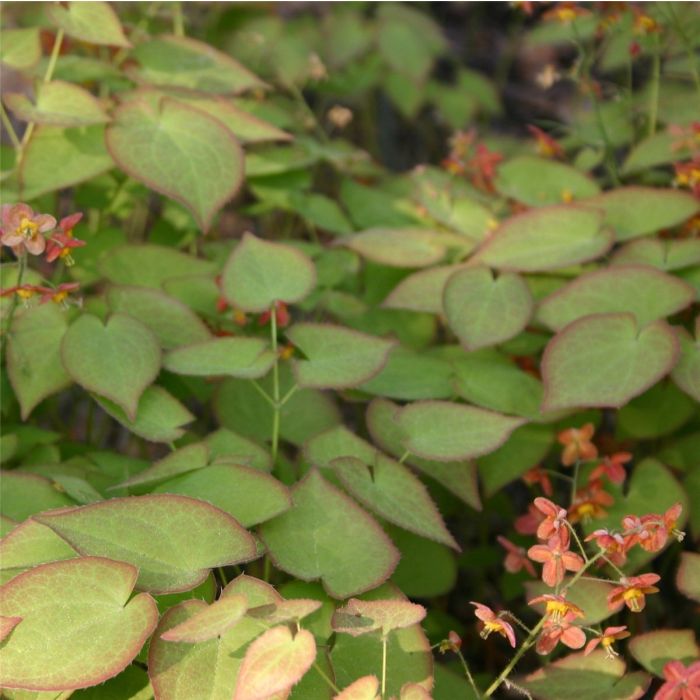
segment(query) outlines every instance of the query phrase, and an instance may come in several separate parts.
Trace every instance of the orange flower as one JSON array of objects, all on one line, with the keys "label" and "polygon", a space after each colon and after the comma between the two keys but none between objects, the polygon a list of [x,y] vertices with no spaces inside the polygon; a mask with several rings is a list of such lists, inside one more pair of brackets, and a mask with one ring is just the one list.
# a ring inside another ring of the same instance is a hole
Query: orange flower
[{"label": "orange flower", "polygon": [[700,661],[693,662],[687,668],[679,661],[670,661],[663,667],[663,674],[666,681],[657,692],[655,696],[654,700],[697,700],[700,696]]},{"label": "orange flower", "polygon": [[603,489],[600,481],[594,481],[585,488],[577,491],[574,501],[569,510],[568,518],[571,523],[584,522],[588,522],[592,519],[597,518],[604,517],[607,513],[604,507],[612,505],[615,499],[607,492]]},{"label": "orange flower", "polygon": [[604,551],[606,556],[617,566],[621,566],[626,562],[627,556],[627,552],[632,544],[629,538],[625,538],[619,533],[612,533],[605,529],[598,529],[585,538],[585,541],[595,540],[598,546]]},{"label": "orange flower", "polygon": [[507,554],[504,561],[505,570],[511,573],[517,573],[524,568],[531,576],[535,577],[536,573],[532,562],[528,559],[526,550],[522,547],[517,546],[506,538],[501,536],[497,536],[498,543],[506,550]]},{"label": "orange flower", "polygon": [[506,638],[514,649],[516,645],[516,639],[513,627],[506,621],[500,617],[489,607],[471,600],[471,604],[476,608],[475,613],[476,617],[484,623],[480,632],[480,636],[485,640],[493,631]]},{"label": "orange flower", "polygon": [[572,619],[585,616],[584,611],[579,607],[566,599],[566,595],[559,595],[545,594],[528,601],[528,605],[534,605],[540,603],[545,603],[546,607],[545,612],[549,620],[557,623],[570,614]]},{"label": "orange flower", "polygon": [[536,651],[540,654],[547,654],[551,652],[560,641],[566,646],[572,649],[580,649],[586,643],[586,637],[584,631],[580,628],[570,624],[575,617],[572,613],[568,613],[563,619],[558,622],[549,620],[545,623],[536,645]]},{"label": "orange flower", "polygon": [[663,515],[653,514],[645,515],[640,518],[636,516],[627,516],[622,520],[622,524],[625,529],[624,535],[629,538],[632,544],[638,544],[647,551],[656,552],[664,547],[668,539],[672,535],[680,541],[684,538],[684,533],[676,528],[677,521],[682,511],[681,503],[676,503],[667,510]]},{"label": "orange flower", "polygon": [[660,591],[653,585],[660,580],[660,576],[656,574],[650,573],[628,578],[624,578],[620,580],[621,585],[615,588],[608,594],[607,601],[609,610],[616,610],[623,602],[632,612],[641,612],[645,606],[645,596]]},{"label": "orange flower", "polygon": [[538,154],[548,158],[560,158],[564,156],[564,151],[561,145],[552,137],[540,128],[534,125],[527,125],[527,129],[536,140],[536,146]]},{"label": "orange flower", "polygon": [[596,466],[591,473],[589,477],[591,481],[599,478],[604,475],[612,482],[618,484],[623,483],[626,477],[626,473],[624,465],[633,458],[632,454],[625,452],[620,452],[603,458],[603,462]]},{"label": "orange flower", "polygon": [[674,184],[680,187],[685,187],[691,190],[695,196],[700,197],[700,156],[697,156],[690,161],[674,164],[675,174]]},{"label": "orange flower", "polygon": [[14,253],[18,256],[22,255],[25,251],[34,255],[39,255],[45,251],[46,241],[43,234],[53,229],[56,225],[56,220],[53,216],[46,214],[35,214],[29,205],[22,203],[13,205],[3,205],[1,210],[2,228],[0,232],[0,243],[12,248]]},{"label": "orange flower", "polygon": [[64,260],[67,266],[71,266],[75,263],[70,253],[72,248],[85,246],[86,242],[73,237],[73,229],[82,218],[83,213],[76,213],[72,215],[64,218],[59,223],[60,232],[54,232],[52,236],[48,239],[46,249],[46,260],[50,263],[60,257]]},{"label": "orange flower", "polygon": [[570,536],[566,521],[567,511],[544,497],[539,497],[534,499],[534,504],[537,509],[546,516],[537,529],[537,537],[542,540],[550,541],[555,540],[561,544],[562,548],[568,548]]},{"label": "orange flower", "polygon": [[522,477],[523,481],[529,485],[540,484],[541,487],[546,496],[553,496],[553,489],[551,481],[548,474],[540,468],[536,467],[527,471]]},{"label": "orange flower", "polygon": [[528,555],[532,560],[543,564],[542,579],[547,586],[554,587],[561,583],[567,570],[572,572],[579,571],[584,565],[583,559],[577,554],[561,547],[560,543],[551,539],[547,545],[535,545],[528,550]]},{"label": "orange flower", "polygon": [[569,24],[579,17],[590,14],[590,12],[573,2],[557,2],[554,6],[542,15],[543,20],[548,21],[556,21],[565,24]]},{"label": "orange flower", "polygon": [[602,645],[608,658],[613,659],[619,655],[612,646],[615,641],[629,637],[631,635],[626,626],[618,626],[616,627],[608,627],[598,636],[590,640],[584,651],[584,656],[588,655],[600,644]]},{"label": "orange flower", "polygon": [[575,428],[570,428],[563,431],[558,434],[557,439],[564,447],[561,460],[564,466],[570,466],[574,464],[578,461],[583,461],[595,459],[598,454],[596,446],[591,442],[595,429],[592,423],[587,423],[579,429]]}]

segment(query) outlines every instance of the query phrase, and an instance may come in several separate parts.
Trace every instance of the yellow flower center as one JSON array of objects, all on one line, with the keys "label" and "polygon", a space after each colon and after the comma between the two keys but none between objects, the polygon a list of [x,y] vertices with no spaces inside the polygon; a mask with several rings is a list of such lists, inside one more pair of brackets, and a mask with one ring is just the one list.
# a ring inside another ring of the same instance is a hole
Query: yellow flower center
[{"label": "yellow flower center", "polygon": [[59,292],[58,292],[52,296],[52,301],[56,303],[60,303],[64,301],[67,297],[68,296],[68,292],[64,290]]},{"label": "yellow flower center", "polygon": [[488,621],[484,622],[484,626],[479,635],[485,640],[492,632],[497,632],[502,634],[504,630],[502,623],[497,620],[492,621]]},{"label": "yellow flower center", "polygon": [[565,602],[561,601],[548,601],[546,605],[546,612],[552,619],[555,623],[559,622],[569,609],[569,605]]},{"label": "yellow flower center", "polygon": [[601,638],[601,643],[603,647],[609,647],[613,644],[615,640],[614,637],[610,636],[605,636]]},{"label": "yellow flower center", "polygon": [[[562,201],[566,203],[570,203],[573,199],[573,193],[568,189],[564,189],[561,193],[561,197]],[[554,153],[553,149],[549,149]]]},{"label": "yellow flower center", "polygon": [[33,238],[37,235],[38,231],[38,226],[36,223],[25,217],[23,217],[20,222],[20,225],[18,231],[22,236],[29,239]]},{"label": "yellow flower center", "polygon": [[641,609],[639,601],[644,599],[644,595],[642,591],[638,588],[633,587],[625,591],[622,597],[629,606],[631,610],[638,613]]},{"label": "yellow flower center", "polygon": [[566,23],[571,22],[576,19],[577,15],[576,11],[572,8],[559,8],[556,12],[556,16],[559,21]]},{"label": "yellow flower center", "polygon": [[16,290],[16,293],[18,297],[25,300],[31,298],[35,293],[33,290],[29,289],[23,289],[21,288]]}]

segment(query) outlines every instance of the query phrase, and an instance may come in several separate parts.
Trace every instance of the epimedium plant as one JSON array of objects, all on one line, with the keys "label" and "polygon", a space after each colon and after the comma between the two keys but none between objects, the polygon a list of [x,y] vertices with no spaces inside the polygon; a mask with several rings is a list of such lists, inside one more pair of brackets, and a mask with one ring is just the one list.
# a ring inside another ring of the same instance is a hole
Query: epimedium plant
[{"label": "epimedium plant", "polygon": [[[0,689],[9,700],[75,698],[402,700],[503,697],[688,700],[700,693],[700,650],[687,619],[700,598],[700,556],[692,549],[700,531],[700,320],[700,127],[698,119],[700,19],[695,4],[578,6],[569,2],[498,7],[520,36],[508,59],[549,56],[529,85],[544,95],[564,82],[572,92],[566,125],[536,124],[508,135],[501,104],[504,85],[466,67],[433,18],[411,4],[347,4],[293,11],[222,3],[204,13],[181,3],[131,4],[72,2],[7,8],[2,35],[2,66],[21,88],[3,94],[2,292],[2,445],[0,572]],[[398,119],[418,144],[452,138],[413,170],[404,169],[405,148],[386,148],[387,134]],[[476,24],[489,20],[483,3],[467,8]],[[556,65],[556,47],[574,53],[570,65]]]}]

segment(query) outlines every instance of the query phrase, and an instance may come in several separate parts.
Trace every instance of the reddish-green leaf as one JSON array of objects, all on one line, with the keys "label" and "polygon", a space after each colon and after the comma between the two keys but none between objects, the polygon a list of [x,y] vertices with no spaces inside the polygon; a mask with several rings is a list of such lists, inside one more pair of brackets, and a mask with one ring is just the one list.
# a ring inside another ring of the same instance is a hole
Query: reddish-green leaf
[{"label": "reddish-green leaf", "polygon": [[533,303],[528,287],[522,278],[516,274],[506,272],[496,276],[491,270],[485,267],[474,267],[456,272],[447,281],[444,288],[443,304],[448,323],[467,350],[498,344],[515,336],[526,326],[532,313]]},{"label": "reddish-green leaf", "polygon": [[611,265],[648,265],[666,271],[679,270],[700,263],[700,239],[696,238],[670,239],[664,239],[649,237],[631,241],[620,248],[612,255]]},{"label": "reddish-green leaf", "polygon": [[485,242],[471,260],[499,269],[529,272],[555,270],[597,258],[612,246],[612,233],[602,226],[603,213],[578,206],[558,206],[538,209],[508,218]]},{"label": "reddish-green leaf", "polygon": [[49,17],[54,24],[65,31],[69,36],[84,42],[101,45],[116,46],[129,48],[131,45],[124,35],[120,21],[108,2],[86,2],[52,3],[48,9]]},{"label": "reddish-green leaf", "polygon": [[697,602],[700,602],[700,554],[693,552],[683,552],[681,555],[681,563],[678,569],[676,577],[676,584],[679,590],[686,596]]},{"label": "reddish-green leaf", "polygon": [[680,346],[680,356],[678,362],[671,373],[672,380],[688,395],[700,403],[700,317],[697,317],[695,325],[695,339],[682,328],[676,328]]},{"label": "reddish-green leaf", "polygon": [[398,562],[398,552],[376,522],[352,500],[323,479],[315,469],[292,489],[293,508],[261,526],[260,534],[276,566],[303,580],[321,579],[326,589],[333,597],[344,598],[375,587],[390,576]]},{"label": "reddish-green leaf", "polygon": [[663,678],[663,667],[670,661],[679,661],[686,665],[700,658],[700,648],[695,639],[695,633],[692,629],[676,630],[665,629],[634,636],[629,642],[628,647],[630,652],[637,662],[647,670]]},{"label": "reddish-green leaf", "polygon": [[358,679],[345,688],[342,692],[334,696],[334,700],[378,700],[379,696],[379,681],[377,677],[373,675],[368,675]]},{"label": "reddish-green leaf", "polygon": [[61,690],[85,687],[103,682],[123,670],[137,654],[145,641],[156,626],[158,614],[155,602],[149,594],[142,593],[130,599],[137,576],[137,569],[129,564],[96,557],[86,557],[41,565],[16,577],[0,589],[0,615],[23,618],[0,649],[0,684],[4,687],[32,690]]},{"label": "reddish-green leaf", "polygon": [[39,475],[14,470],[0,472],[0,512],[18,523],[32,515],[46,510],[71,506],[75,504],[57,485],[50,480]]},{"label": "reddish-green leaf", "polygon": [[381,305],[386,308],[401,309],[438,314],[443,312],[443,292],[447,281],[453,273],[465,267],[461,265],[447,265],[434,267],[416,272],[403,279],[391,292],[385,299]]},{"label": "reddish-green leaf", "polygon": [[243,562],[256,557],[255,541],[231,516],[208,504],[191,498],[174,495],[150,495],[137,497],[115,499],[88,506],[49,513],[35,517],[40,522],[49,526],[82,554],[104,556],[131,563],[139,568],[138,588],[163,593],[182,591],[194,588],[206,578],[210,568]]},{"label": "reddish-green leaf", "polygon": [[542,370],[545,392],[542,411],[575,407],[619,407],[651,386],[671,370],[678,358],[678,341],[672,329],[664,321],[655,321],[640,330],[632,313],[589,315],[568,325],[552,339],[545,350],[542,363]]},{"label": "reddish-green leaf", "polygon": [[[343,240],[344,245],[358,253],[370,261],[389,266],[402,268],[427,267],[441,260],[447,252],[447,237],[429,229],[409,228],[396,229],[382,228],[374,228],[362,232]],[[465,248],[470,247],[468,239],[462,239]]]},{"label": "reddish-green leaf", "polygon": [[171,628],[160,636],[162,640],[173,642],[182,642],[195,643],[205,641],[221,635],[238,622],[246,612],[248,605],[246,595],[231,595],[222,598],[199,611],[185,621]]},{"label": "reddish-green leaf", "polygon": [[419,623],[426,617],[426,610],[423,606],[399,599],[375,600],[362,600],[352,597],[343,608],[338,608],[333,618],[333,627],[335,631],[345,633],[356,636],[377,630],[385,637],[392,631],[405,628]]}]

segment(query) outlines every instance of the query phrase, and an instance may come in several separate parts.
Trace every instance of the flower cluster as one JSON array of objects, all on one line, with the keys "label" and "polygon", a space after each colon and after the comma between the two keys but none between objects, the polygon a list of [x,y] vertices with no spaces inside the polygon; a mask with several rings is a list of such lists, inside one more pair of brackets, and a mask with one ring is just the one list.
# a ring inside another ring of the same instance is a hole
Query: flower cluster
[{"label": "flower cluster", "polygon": [[78,290],[80,286],[76,281],[75,283],[62,283],[55,287],[51,287],[25,284],[0,290],[0,297],[6,297],[14,295],[26,303],[28,300],[38,296],[40,305],[49,301],[66,306],[68,296]]},{"label": "flower cluster", "polygon": [[442,162],[442,167],[452,174],[466,176],[477,189],[491,193],[495,191],[494,182],[497,172],[497,167],[503,159],[503,155],[489,149],[485,144],[476,142],[476,133],[473,129],[467,132],[458,131],[450,141],[450,151],[448,155]]}]

